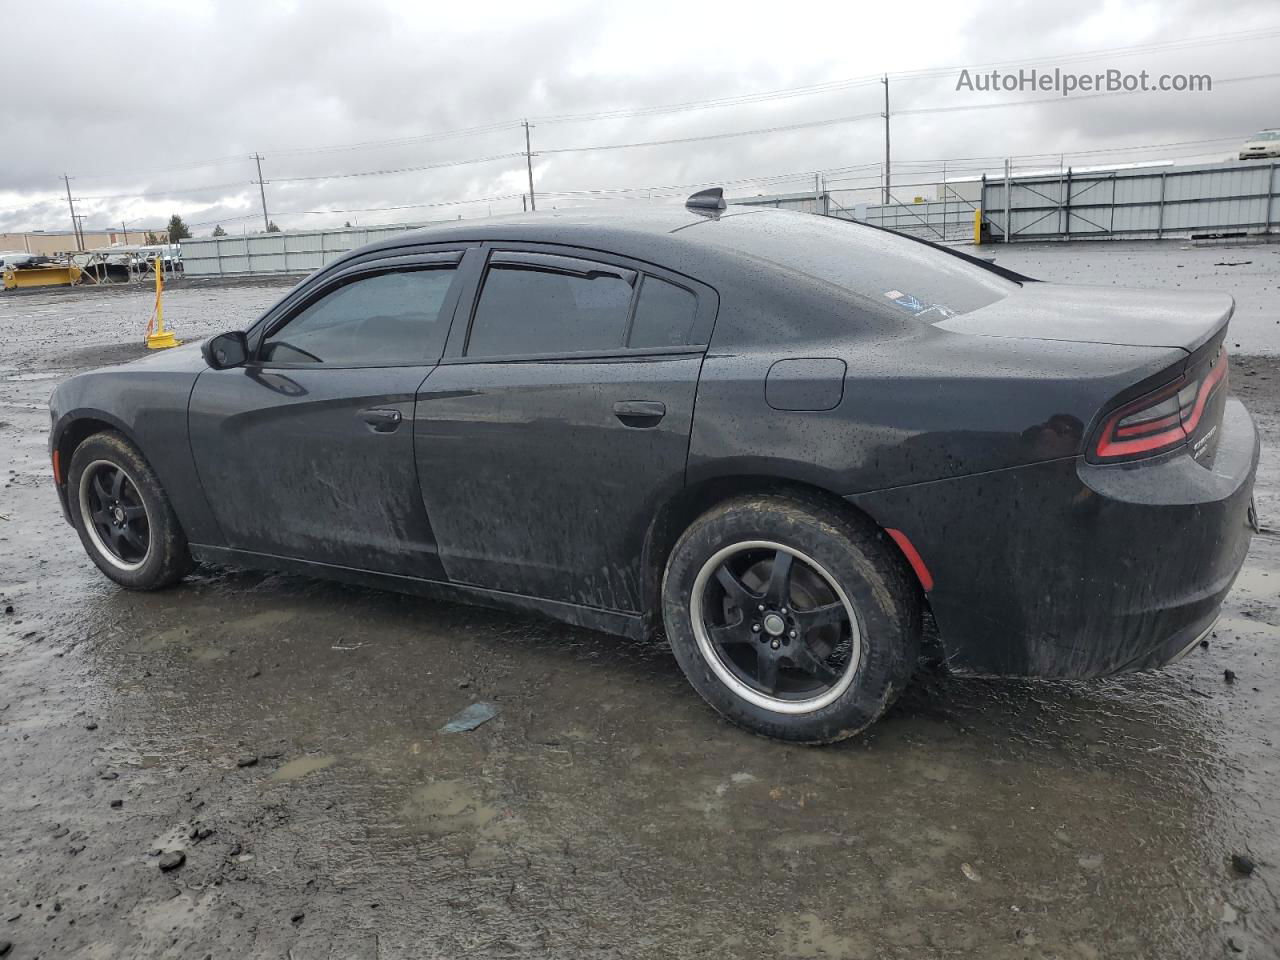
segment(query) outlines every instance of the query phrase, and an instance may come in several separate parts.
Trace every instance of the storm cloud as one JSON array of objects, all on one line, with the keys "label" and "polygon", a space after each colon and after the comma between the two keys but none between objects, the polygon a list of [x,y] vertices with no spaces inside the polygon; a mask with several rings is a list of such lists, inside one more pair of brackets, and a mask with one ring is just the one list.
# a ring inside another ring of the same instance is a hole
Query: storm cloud
[{"label": "storm cloud", "polygon": [[[1280,10],[1272,0],[1201,3],[901,3],[892,5],[489,3],[477,5],[373,2],[59,4],[57,31],[30,4],[9,8],[0,67],[0,229],[66,229],[69,217],[61,175],[67,173],[87,227],[160,225],[176,211],[205,234],[218,222],[231,232],[262,228],[253,154],[261,154],[271,218],[287,229],[344,223],[416,222],[519,210],[527,187],[522,119],[530,118],[539,208],[595,201],[590,192],[727,182],[736,195],[812,190],[814,170],[844,190],[875,187],[883,154],[881,73],[890,73],[894,178],[903,192],[936,179],[945,158],[952,176],[998,168],[1004,156],[1019,156],[1022,169],[1064,161],[1080,165],[1154,157],[1227,159],[1249,132],[1279,123],[1280,77],[1230,81],[1275,71],[1280,60]],[[1045,93],[956,91],[959,70],[1012,61],[1051,70],[1209,74],[1215,81],[1211,92],[1056,98]],[[553,151],[789,127],[749,136],[604,150]],[[816,85],[822,92],[754,99],[753,95]],[[644,110],[711,99],[727,102],[695,109]],[[1224,42],[1174,43],[1229,34],[1254,34]],[[1119,147],[1207,142],[1124,153]],[[810,127],[798,125],[846,117],[866,118]],[[1123,53],[1082,54],[1124,47]]]}]

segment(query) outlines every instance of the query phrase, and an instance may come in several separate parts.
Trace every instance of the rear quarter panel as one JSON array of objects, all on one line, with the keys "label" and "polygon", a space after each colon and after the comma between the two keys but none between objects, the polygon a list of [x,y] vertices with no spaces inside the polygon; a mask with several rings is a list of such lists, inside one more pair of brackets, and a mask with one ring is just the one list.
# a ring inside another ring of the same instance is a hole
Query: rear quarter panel
[{"label": "rear quarter panel", "polygon": [[[891,332],[861,328],[855,315],[848,316],[843,334],[806,338],[764,337],[732,347],[720,342],[720,323],[701,373],[687,474],[692,484],[723,475],[748,474],[783,478],[812,484],[842,495],[967,475],[1081,454],[1093,418],[1109,401],[1139,381],[1158,380],[1185,361],[1184,350],[997,338],[950,333],[922,324]],[[847,368],[840,403],[830,410],[801,411],[772,409],[766,401],[765,380],[771,365],[784,358],[827,358],[841,359]]]}]

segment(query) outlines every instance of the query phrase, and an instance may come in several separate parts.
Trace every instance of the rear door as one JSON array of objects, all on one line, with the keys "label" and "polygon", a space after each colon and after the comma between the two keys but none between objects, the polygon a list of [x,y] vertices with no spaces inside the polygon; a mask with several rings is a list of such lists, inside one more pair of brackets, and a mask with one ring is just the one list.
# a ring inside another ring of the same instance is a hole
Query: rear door
[{"label": "rear door", "polygon": [[602,254],[533,245],[492,245],[476,287],[469,316],[458,316],[442,363],[419,392],[415,423],[415,447],[423,493],[449,579],[491,589],[621,611],[640,610],[640,553],[647,527],[658,504],[683,485],[697,380],[716,309],[715,291],[680,275]]},{"label": "rear door", "polygon": [[417,577],[442,578],[432,530],[421,498],[413,454],[413,411],[416,393],[441,356],[458,293],[461,251],[438,251],[363,262],[324,280],[287,304],[255,334],[254,357],[244,367],[202,372],[189,402],[191,444],[200,479],[228,546],[251,552]]}]

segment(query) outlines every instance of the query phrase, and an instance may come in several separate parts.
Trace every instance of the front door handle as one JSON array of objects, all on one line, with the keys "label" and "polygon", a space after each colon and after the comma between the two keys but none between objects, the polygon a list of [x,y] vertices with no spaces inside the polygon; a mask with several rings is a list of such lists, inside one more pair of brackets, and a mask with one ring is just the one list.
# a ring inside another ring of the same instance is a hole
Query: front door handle
[{"label": "front door handle", "polygon": [[383,408],[373,408],[360,411],[360,418],[372,428],[374,432],[384,433],[394,432],[399,426],[403,418],[400,410]]},{"label": "front door handle", "polygon": [[664,403],[657,401],[639,401],[618,401],[613,406],[615,416],[625,425],[629,427],[644,428],[656,426],[665,415],[666,409]]}]

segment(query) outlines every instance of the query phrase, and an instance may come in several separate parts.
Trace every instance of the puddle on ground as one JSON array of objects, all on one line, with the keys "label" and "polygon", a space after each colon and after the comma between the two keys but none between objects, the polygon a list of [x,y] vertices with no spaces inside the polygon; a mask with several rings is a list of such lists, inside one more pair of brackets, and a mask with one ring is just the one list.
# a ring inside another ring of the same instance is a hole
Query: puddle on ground
[{"label": "puddle on ground", "polygon": [[288,762],[283,765],[271,775],[270,780],[280,782],[297,780],[307,775],[327,768],[335,762],[335,757],[324,755],[302,756]]},{"label": "puddle on ground", "polygon": [[136,646],[137,651],[151,653],[158,652],[173,644],[181,643],[190,639],[192,635],[192,628],[188,626],[179,626],[155,632],[146,636]]},{"label": "puddle on ground", "polygon": [[415,788],[402,809],[401,814],[406,824],[434,836],[442,836],[459,833],[478,832],[489,837],[505,834],[507,830],[498,820],[502,813],[497,806],[485,801],[477,789],[462,781],[440,780]]},{"label": "puddle on ground", "polygon": [[226,626],[231,629],[247,631],[265,630],[291,622],[295,619],[293,612],[286,610],[268,610],[228,622]]}]

